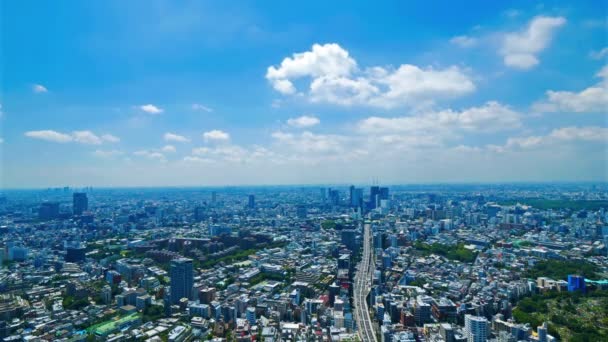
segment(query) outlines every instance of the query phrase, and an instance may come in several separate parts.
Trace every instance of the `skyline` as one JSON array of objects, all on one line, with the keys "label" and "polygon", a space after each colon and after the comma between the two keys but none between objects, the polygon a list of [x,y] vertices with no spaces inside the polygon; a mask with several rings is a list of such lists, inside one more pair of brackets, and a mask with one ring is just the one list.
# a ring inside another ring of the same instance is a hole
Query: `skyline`
[{"label": "skyline", "polygon": [[363,3],[328,3],[320,13],[314,4],[241,4],[237,15],[226,4],[190,2],[180,8],[167,1],[147,2],[62,3],[28,6],[28,2],[2,3],[2,59],[4,68],[0,98],[0,188],[41,188],[63,186],[126,187],[272,185],[361,184],[377,178],[384,184],[497,183],[608,181],[608,50],[606,17],[596,15],[606,6],[597,0],[574,5],[555,0],[542,6],[519,2],[503,4],[471,3],[477,10],[456,9],[456,16],[447,5],[384,3],[379,6]]}]

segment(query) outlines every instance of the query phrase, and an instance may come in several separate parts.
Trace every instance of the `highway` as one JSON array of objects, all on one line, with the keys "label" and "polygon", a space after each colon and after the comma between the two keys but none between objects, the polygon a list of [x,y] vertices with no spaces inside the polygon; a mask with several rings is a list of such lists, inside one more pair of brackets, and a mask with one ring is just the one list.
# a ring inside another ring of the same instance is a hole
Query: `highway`
[{"label": "highway", "polygon": [[371,245],[371,239],[370,224],[364,224],[363,251],[362,260],[359,264],[354,281],[354,292],[353,290],[354,301],[355,319],[357,323],[358,331],[359,336],[363,342],[378,342],[374,331],[373,324],[366,299],[371,289],[371,285],[374,268],[373,257]]}]

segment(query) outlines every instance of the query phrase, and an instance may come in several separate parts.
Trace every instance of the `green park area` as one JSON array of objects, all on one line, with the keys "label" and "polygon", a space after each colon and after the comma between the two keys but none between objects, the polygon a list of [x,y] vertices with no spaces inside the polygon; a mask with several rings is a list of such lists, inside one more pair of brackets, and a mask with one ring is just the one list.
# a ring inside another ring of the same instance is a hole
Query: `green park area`
[{"label": "green park area", "polygon": [[498,204],[503,205],[510,205],[521,204],[528,205],[541,210],[556,209],[587,210],[598,210],[601,208],[608,208],[608,200],[555,200],[543,199],[523,198],[521,199],[517,199],[505,201],[499,201]]},{"label": "green park area", "polygon": [[414,244],[414,248],[421,253],[426,256],[433,254],[441,255],[451,260],[455,260],[463,262],[472,262],[475,260],[477,253],[466,248],[465,248],[463,242],[456,245],[446,245],[437,243],[429,244],[422,242],[417,242]]},{"label": "green park area", "polygon": [[608,341],[608,291],[592,291],[586,294],[579,292],[564,292],[552,291],[520,300],[513,310],[513,316],[518,323],[529,323],[534,330],[544,322],[548,323],[550,334],[562,341]]}]

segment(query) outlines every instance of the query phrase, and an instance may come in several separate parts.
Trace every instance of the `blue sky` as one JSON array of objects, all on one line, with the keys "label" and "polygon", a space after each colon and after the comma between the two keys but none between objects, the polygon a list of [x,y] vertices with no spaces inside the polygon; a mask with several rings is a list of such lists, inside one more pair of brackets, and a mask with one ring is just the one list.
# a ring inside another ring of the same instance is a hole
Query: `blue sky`
[{"label": "blue sky", "polygon": [[362,183],[377,179],[384,183],[548,181],[606,181],[608,173],[608,41],[605,1],[558,2],[465,2],[455,9],[452,2],[270,2],[70,1],[54,2],[6,1],[1,4],[2,59],[0,135],[1,187],[94,186]]}]

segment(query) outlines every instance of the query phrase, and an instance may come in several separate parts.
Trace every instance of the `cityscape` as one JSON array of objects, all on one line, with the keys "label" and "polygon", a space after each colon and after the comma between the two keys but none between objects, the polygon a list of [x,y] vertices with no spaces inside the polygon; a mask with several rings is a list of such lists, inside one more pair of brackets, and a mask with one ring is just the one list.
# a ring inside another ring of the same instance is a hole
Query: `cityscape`
[{"label": "cityscape", "polygon": [[5,0],[0,2],[0,342],[557,342],[608,342],[608,2],[604,0],[418,1],[388,0],[308,1],[186,0]]},{"label": "cityscape", "polygon": [[193,188],[72,189],[68,187],[39,190],[7,191],[0,199],[0,231],[3,267],[0,273],[0,337],[7,341],[61,340],[70,341],[197,341],[508,341],[605,340],[608,302],[608,187],[604,184],[498,184],[490,185],[343,186],[325,187],[304,186]]}]

